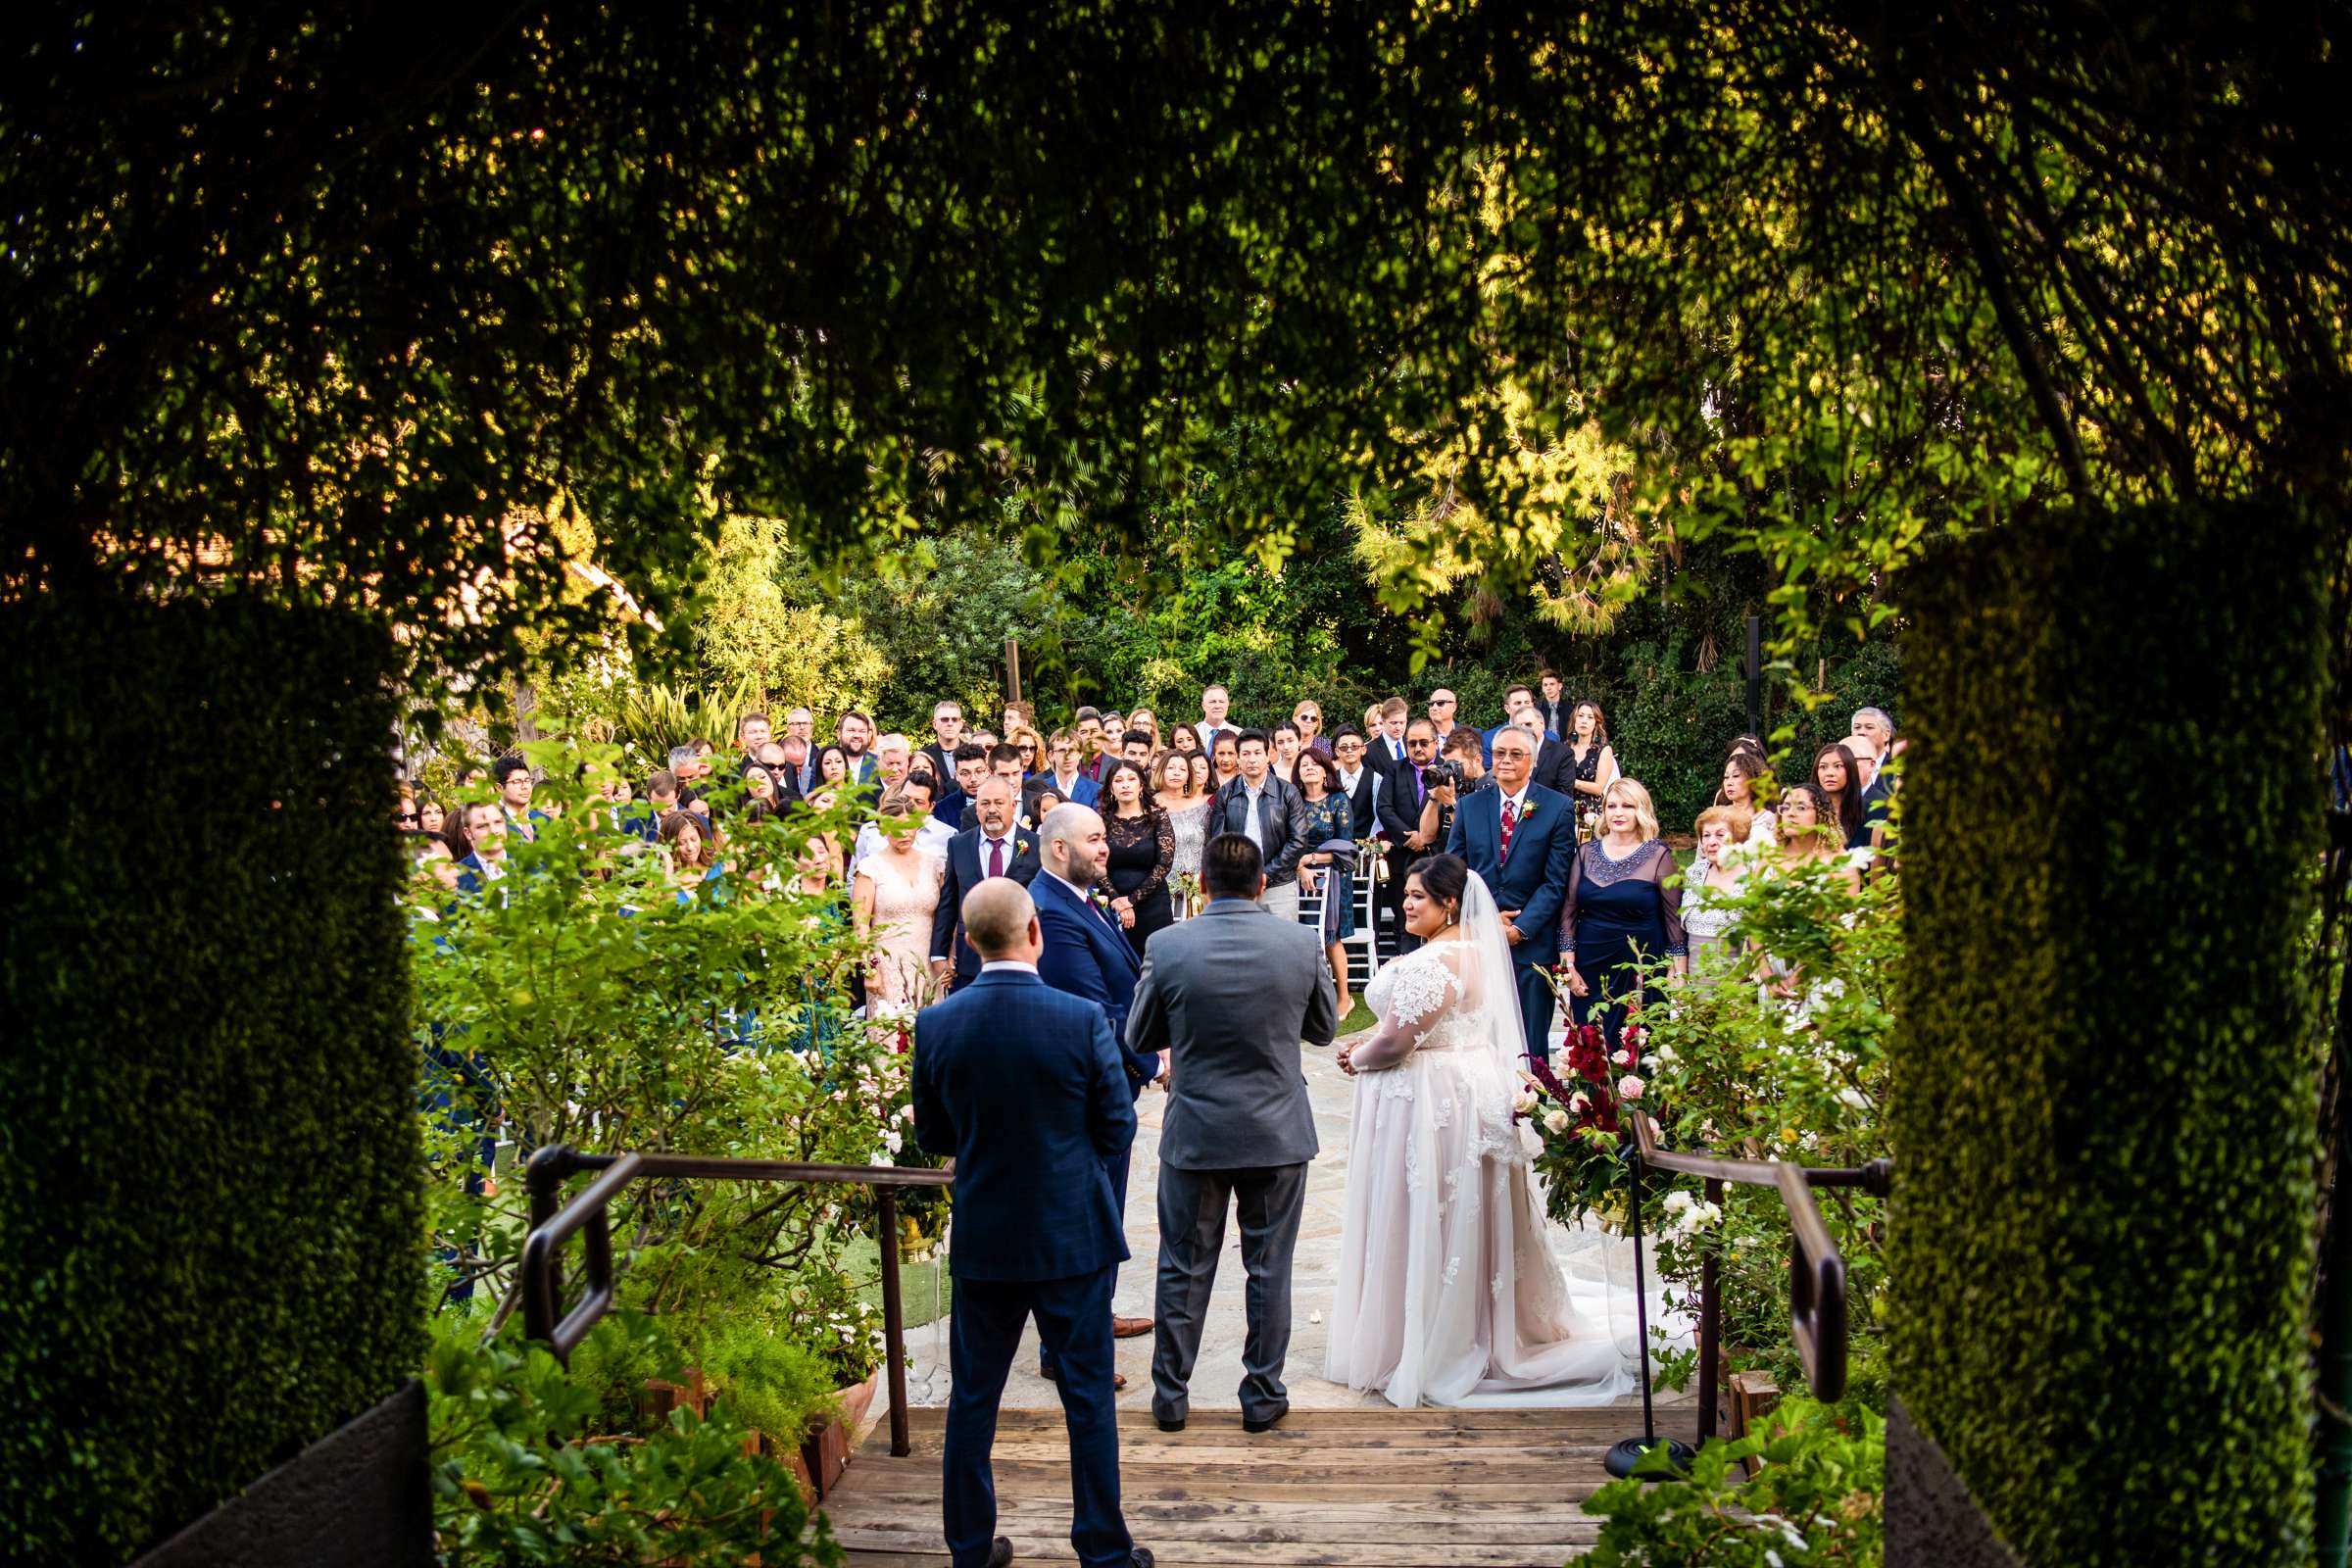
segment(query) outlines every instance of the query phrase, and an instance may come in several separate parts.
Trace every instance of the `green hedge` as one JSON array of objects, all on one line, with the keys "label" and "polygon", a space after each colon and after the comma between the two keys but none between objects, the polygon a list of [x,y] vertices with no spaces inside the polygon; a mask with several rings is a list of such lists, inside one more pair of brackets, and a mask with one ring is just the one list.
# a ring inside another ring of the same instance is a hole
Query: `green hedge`
[{"label": "green hedge", "polygon": [[1889,1249],[1895,1388],[2024,1561],[2035,1565],[2288,1564],[2309,1561],[2312,1476],[2306,1326],[2312,1269],[2316,1111],[2303,944],[2319,843],[2324,628],[2318,531],[2283,511],[2247,508],[2064,518],[1984,535],[1919,583],[1907,685],[1912,735],[1903,863],[1910,952],[1894,1058],[1897,1175]]},{"label": "green hedge", "polygon": [[9,871],[0,933],[13,1050],[0,1182],[0,1380],[10,1392],[12,1429],[0,1462],[0,1530],[21,1561],[122,1561],[388,1394],[418,1365],[422,1349],[420,1163],[397,886],[404,873],[390,822],[390,640],[348,615],[241,603],[62,603],[54,596],[0,612],[0,643],[13,689],[0,721]]}]

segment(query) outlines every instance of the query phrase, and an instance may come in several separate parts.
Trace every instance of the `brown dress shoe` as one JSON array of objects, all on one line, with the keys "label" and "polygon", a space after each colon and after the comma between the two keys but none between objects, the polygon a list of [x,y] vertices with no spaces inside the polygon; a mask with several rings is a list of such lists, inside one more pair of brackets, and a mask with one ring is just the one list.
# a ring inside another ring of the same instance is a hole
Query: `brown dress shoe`
[{"label": "brown dress shoe", "polygon": [[1152,1333],[1154,1325],[1153,1319],[1147,1317],[1123,1317],[1114,1315],[1112,1321],[1114,1339],[1129,1339]]}]

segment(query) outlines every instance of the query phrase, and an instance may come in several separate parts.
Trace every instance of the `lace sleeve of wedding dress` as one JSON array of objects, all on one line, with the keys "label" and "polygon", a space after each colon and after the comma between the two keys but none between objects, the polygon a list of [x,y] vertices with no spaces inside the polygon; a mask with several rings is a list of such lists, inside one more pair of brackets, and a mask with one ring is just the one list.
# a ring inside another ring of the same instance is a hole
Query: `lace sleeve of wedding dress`
[{"label": "lace sleeve of wedding dress", "polygon": [[1396,965],[1389,1010],[1372,1036],[1352,1049],[1350,1062],[1358,1072],[1394,1067],[1409,1056],[1460,994],[1460,981],[1442,954],[1424,950],[1426,956],[1418,955]]}]

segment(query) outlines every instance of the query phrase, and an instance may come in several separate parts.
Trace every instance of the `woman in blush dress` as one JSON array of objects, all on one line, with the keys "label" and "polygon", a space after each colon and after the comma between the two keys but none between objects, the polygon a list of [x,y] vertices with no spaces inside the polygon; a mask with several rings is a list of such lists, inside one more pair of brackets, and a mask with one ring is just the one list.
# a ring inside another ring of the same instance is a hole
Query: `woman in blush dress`
[{"label": "woman in blush dress", "polygon": [[1366,997],[1382,1020],[1376,1032],[1341,1052],[1340,1065],[1355,1079],[1338,1286],[1330,1317],[1326,1377],[1354,1389],[1380,1392],[1397,1406],[1507,1404],[1558,1406],[1606,1402],[1633,1385],[1616,1340],[1614,1304],[1595,1318],[1581,1314],[1551,1249],[1530,1163],[1540,1140],[1515,1118],[1524,1039],[1507,943],[1493,895],[1456,856],[1416,860],[1405,879],[1402,918],[1424,945],[1378,971]]},{"label": "woman in blush dress", "polygon": [[945,875],[945,860],[922,850],[906,819],[917,811],[902,791],[882,804],[879,815],[896,820],[902,830],[885,835],[882,847],[857,861],[853,897],[857,933],[876,946],[868,959],[865,979],[868,1003],[917,1007],[928,1000],[932,985],[929,959],[932,924]]}]

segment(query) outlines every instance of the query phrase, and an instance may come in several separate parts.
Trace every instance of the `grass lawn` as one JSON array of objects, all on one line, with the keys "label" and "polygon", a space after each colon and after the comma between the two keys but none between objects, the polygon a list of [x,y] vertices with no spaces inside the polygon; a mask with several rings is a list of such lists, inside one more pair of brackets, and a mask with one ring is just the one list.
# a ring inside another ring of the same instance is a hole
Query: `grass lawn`
[{"label": "grass lawn", "polygon": [[[905,1322],[908,1329],[924,1325],[947,1313],[951,1306],[952,1283],[946,1265],[946,1249],[942,1245],[924,1263],[902,1262],[900,1271]],[[879,1311],[882,1301],[878,1247],[872,1239],[861,1237],[851,1241],[843,1256],[843,1271],[852,1278],[865,1282],[858,1290],[859,1298]]]}]

